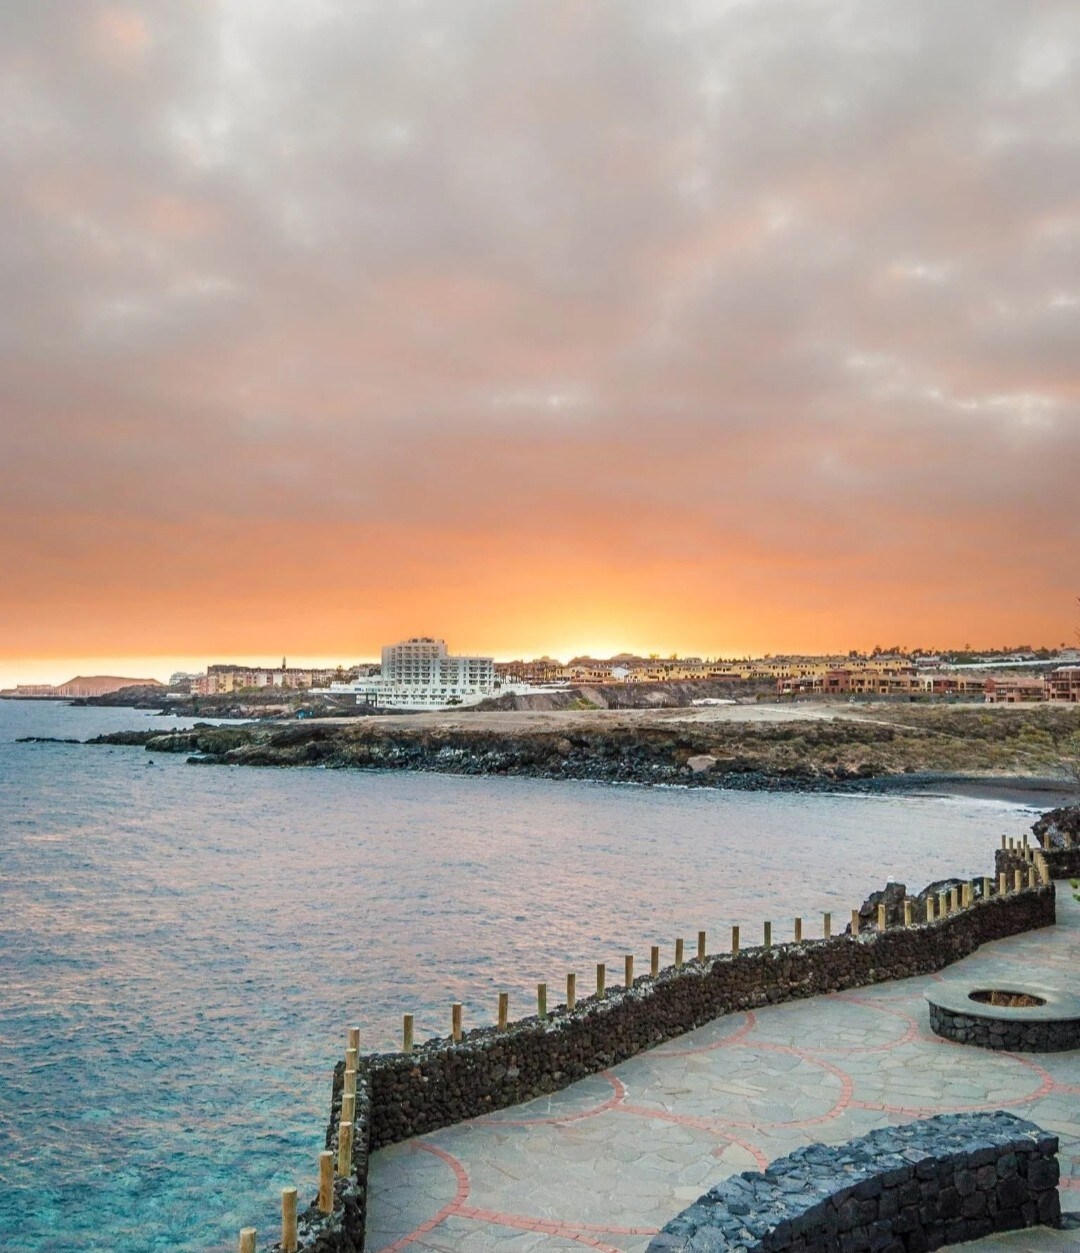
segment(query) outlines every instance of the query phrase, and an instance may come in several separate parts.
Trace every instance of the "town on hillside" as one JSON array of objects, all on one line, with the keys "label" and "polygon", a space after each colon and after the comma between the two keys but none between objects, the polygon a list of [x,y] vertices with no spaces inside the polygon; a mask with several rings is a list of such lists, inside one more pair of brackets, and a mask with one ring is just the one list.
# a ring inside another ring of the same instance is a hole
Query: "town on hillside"
[{"label": "town on hillside", "polygon": [[[679,685],[687,704],[730,699],[947,699],[1003,704],[1055,702],[1080,703],[1080,651],[1073,649],[1033,649],[1024,647],[983,653],[885,650],[836,656],[786,655],[736,659],[620,654],[606,659],[578,656],[564,663],[546,656],[530,660],[496,661],[493,656],[451,655],[444,640],[431,636],[418,636],[382,647],[380,662],[319,668],[288,666],[286,657],[274,668],[214,662],[202,673],[174,673],[167,685],[158,680],[110,676],[80,676],[58,685],[22,685],[0,691],[0,697],[15,699],[94,699],[143,687],[164,700],[299,693],[346,702],[364,710],[432,710],[474,706],[497,698],[634,685]],[[695,685],[707,686],[709,695],[694,697]]]}]

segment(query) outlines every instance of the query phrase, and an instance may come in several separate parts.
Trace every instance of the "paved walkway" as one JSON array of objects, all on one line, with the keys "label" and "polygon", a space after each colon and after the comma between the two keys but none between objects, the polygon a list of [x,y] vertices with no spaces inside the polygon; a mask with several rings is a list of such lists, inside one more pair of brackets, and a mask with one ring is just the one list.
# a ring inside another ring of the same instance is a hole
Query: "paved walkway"
[{"label": "paved walkway", "polygon": [[[1080,1211],[1080,1052],[1032,1055],[997,1053],[950,1044],[931,1034],[923,993],[933,979],[1012,974],[1075,990],[1080,982],[1080,910],[1066,884],[1058,884],[1058,926],[988,945],[938,976],[911,979],[729,1016],[554,1095],[380,1151],[372,1157],[368,1253],[389,1253],[408,1248],[456,1253],[566,1253],[584,1247],[615,1253],[639,1253],[662,1225],[721,1178],[759,1167],[807,1142],[838,1143],[880,1126],[944,1112],[979,1109],[1009,1109],[1060,1135],[1063,1209]],[[1080,1249],[1080,1232],[1037,1230],[986,1239],[970,1248],[1048,1253]]]}]

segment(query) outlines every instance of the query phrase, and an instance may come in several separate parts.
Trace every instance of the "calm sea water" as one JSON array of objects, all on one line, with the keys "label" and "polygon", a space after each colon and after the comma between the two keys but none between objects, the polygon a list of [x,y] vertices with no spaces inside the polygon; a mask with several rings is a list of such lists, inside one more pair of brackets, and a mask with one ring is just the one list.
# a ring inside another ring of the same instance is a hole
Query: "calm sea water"
[{"label": "calm sea water", "polygon": [[469,1026],[493,1020],[499,990],[510,989],[512,1011],[527,1012],[538,979],[559,988],[569,968],[587,975],[603,959],[617,980],[624,952],[636,952],[640,969],[657,942],[670,962],[673,938],[706,927],[721,948],[734,921],[751,944],[768,916],[781,940],[799,913],[815,935],[823,909],[840,919],[888,877],[917,886],[948,874],[989,874],[999,834],[1019,835],[1031,822],[1031,811],[1014,805],[965,799],[767,795],[407,774],[200,768],[135,749],[13,743],[22,734],[87,737],[103,730],[172,723],[133,711],[0,702],[0,1247],[13,1253],[232,1249],[242,1224],[274,1234],[280,1188],[295,1183],[310,1195],[326,1116],[329,1074],[350,1023],[362,1024],[365,1048],[393,1046],[403,1010],[415,1012],[418,1037],[448,1030],[450,1002],[462,1000]]}]

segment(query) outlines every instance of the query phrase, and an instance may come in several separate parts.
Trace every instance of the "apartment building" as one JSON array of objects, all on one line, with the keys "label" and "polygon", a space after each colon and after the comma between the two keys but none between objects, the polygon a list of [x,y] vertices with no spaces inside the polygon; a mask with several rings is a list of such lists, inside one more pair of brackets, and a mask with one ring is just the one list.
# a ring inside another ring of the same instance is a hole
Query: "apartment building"
[{"label": "apartment building", "polygon": [[283,657],[282,666],[275,668],[252,667],[223,663],[209,665],[205,675],[194,676],[190,689],[193,695],[206,696],[235,693],[244,690],[258,690],[278,688],[290,690],[298,690],[326,686],[342,673],[339,669],[327,669],[288,667]]},{"label": "apartment building", "polygon": [[1009,676],[1007,677],[990,677],[985,680],[984,689],[986,703],[1007,703],[1040,702],[1046,699],[1046,683],[1043,678],[1032,676]]},{"label": "apartment building", "polygon": [[358,679],[347,688],[355,694],[358,704],[413,710],[437,709],[474,704],[495,694],[499,688],[493,657],[449,654],[445,641],[432,637],[415,637],[383,648],[381,674]]},{"label": "apartment building", "polygon": [[1046,677],[1046,700],[1053,701],[1075,703],[1080,703],[1080,665],[1071,665],[1057,668]]}]

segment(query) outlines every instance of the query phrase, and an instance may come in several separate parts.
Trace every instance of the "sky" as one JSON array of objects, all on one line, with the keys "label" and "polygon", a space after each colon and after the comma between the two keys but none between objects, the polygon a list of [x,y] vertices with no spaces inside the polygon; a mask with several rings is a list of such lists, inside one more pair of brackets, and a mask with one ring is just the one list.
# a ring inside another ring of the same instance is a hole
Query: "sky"
[{"label": "sky", "polygon": [[77,669],[149,674],[216,660],[358,659],[407,634],[441,634],[453,649],[507,656],[634,650],[718,655],[859,648],[1075,642],[1080,566],[1080,5],[1070,0],[189,0],[0,0],[0,680],[64,679]]}]

